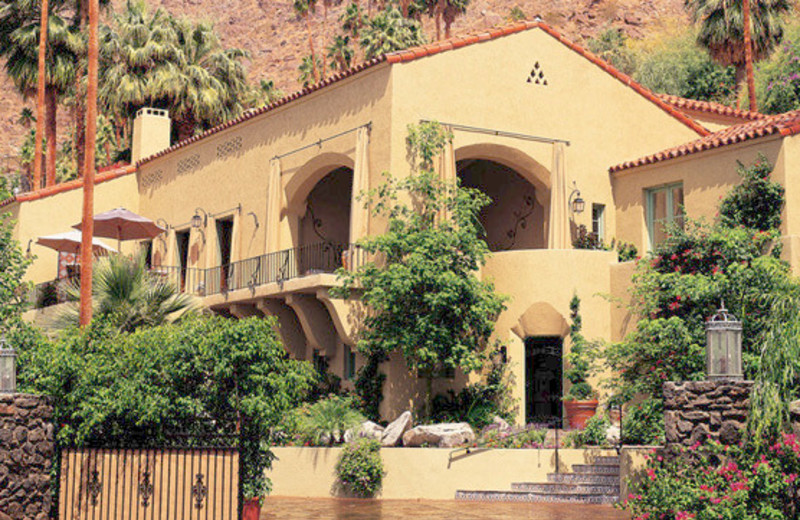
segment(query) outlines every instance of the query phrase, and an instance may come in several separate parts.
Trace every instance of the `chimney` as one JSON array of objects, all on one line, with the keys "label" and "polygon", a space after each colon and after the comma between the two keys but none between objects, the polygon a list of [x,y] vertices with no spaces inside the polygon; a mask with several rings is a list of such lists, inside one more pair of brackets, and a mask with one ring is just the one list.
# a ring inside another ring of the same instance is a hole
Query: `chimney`
[{"label": "chimney", "polygon": [[168,111],[154,108],[144,107],[137,112],[134,120],[131,156],[132,164],[168,148],[170,144],[171,126]]}]

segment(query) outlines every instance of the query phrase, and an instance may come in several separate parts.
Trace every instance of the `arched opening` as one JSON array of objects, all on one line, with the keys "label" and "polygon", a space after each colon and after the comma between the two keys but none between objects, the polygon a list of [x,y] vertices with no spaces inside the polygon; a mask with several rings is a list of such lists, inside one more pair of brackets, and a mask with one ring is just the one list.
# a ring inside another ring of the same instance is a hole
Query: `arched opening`
[{"label": "arched opening", "polygon": [[485,231],[485,239],[491,251],[498,251],[545,248],[547,243],[547,222],[549,202],[549,191],[543,184],[536,186],[514,169],[499,162],[483,158],[470,158],[457,161],[457,170],[462,186],[477,189],[491,198],[491,203],[484,207],[478,217]]},{"label": "arched opening", "polygon": [[302,275],[316,272],[331,272],[342,265],[342,253],[346,250],[349,243],[352,186],[353,182],[353,170],[345,165],[331,171],[314,185],[305,200],[303,215],[299,218],[298,231],[298,266]]}]

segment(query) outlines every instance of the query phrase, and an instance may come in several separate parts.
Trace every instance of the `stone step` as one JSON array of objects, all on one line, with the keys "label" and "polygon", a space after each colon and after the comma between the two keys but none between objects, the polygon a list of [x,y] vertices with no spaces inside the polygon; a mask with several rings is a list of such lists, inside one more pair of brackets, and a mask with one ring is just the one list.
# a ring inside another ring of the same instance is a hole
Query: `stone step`
[{"label": "stone step", "polygon": [[620,465],[602,464],[576,464],[571,467],[575,473],[590,473],[608,475],[620,475]]},{"label": "stone step", "polygon": [[596,456],[592,461],[593,464],[610,465],[620,465],[620,456]]},{"label": "stone step", "polygon": [[594,493],[547,493],[524,491],[487,491],[457,490],[455,500],[474,501],[507,502],[551,502],[586,504],[611,504],[619,501],[618,495]]},{"label": "stone step", "polygon": [[524,482],[512,483],[511,488],[514,491],[524,491],[544,493],[563,493],[586,494],[593,494],[595,493],[613,495],[619,495],[620,491],[619,484],[570,483],[566,482],[548,482],[544,483]]},{"label": "stone step", "polygon": [[615,475],[592,473],[549,473],[547,477],[548,482],[561,483],[589,484],[606,485],[619,485],[620,481],[619,475]]}]

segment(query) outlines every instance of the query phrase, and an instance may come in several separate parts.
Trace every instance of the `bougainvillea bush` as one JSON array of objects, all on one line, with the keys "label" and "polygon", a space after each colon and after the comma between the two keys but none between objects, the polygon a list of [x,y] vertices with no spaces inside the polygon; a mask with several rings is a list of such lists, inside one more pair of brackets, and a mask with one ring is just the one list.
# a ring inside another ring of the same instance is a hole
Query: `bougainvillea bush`
[{"label": "bougainvillea bush", "polygon": [[[791,274],[787,263],[780,259],[780,215],[784,195],[781,186],[769,178],[772,167],[762,155],[752,164],[738,168],[743,181],[721,200],[719,220],[714,223],[686,218],[683,227],[669,227],[667,239],[656,245],[647,257],[639,261],[633,280],[631,313],[639,318],[635,329],[620,342],[610,345],[605,352],[607,361],[616,376],[608,385],[619,402],[629,402],[636,396],[644,409],[654,412],[636,416],[657,418],[661,416],[661,388],[665,381],[699,380],[705,377],[705,322],[723,303],[743,324],[743,366],[746,378],[753,379],[759,370],[760,339],[769,324],[774,302],[798,289],[798,282]],[[643,444],[657,443],[661,429],[654,424],[639,424],[626,431],[647,433],[640,438],[624,440]]]},{"label": "bougainvillea bush", "polygon": [[718,443],[696,444],[679,452],[653,451],[639,480],[631,486],[629,495],[622,506],[628,509],[636,520],[784,520],[797,519],[800,505],[800,443],[794,434],[784,434],[764,451],[748,446],[723,446]]}]

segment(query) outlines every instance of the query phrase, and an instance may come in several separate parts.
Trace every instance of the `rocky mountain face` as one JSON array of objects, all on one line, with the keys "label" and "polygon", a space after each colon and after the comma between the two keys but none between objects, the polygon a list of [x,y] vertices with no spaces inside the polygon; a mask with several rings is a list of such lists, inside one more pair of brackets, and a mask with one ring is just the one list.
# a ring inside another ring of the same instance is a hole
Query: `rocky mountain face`
[{"label": "rocky mountain face", "polygon": [[[152,9],[162,7],[174,14],[212,21],[225,44],[245,49],[250,52],[249,75],[251,80],[272,79],[286,94],[299,89],[298,66],[303,56],[309,54],[306,22],[295,15],[291,0],[147,0]],[[472,0],[466,14],[456,20],[452,27],[452,35],[463,34],[508,23],[512,9],[517,6],[528,19],[538,16],[573,40],[581,42],[609,27],[619,27],[632,37],[641,37],[651,28],[668,20],[688,24],[681,0]],[[26,131],[17,121],[23,105],[33,106],[31,101],[23,101],[5,74],[0,74],[0,168],[15,165],[17,149]],[[339,28],[338,19],[346,3],[329,8],[326,16],[320,6],[312,17],[312,30],[316,52],[323,51]],[[70,129],[66,109],[62,109],[59,132],[63,136]],[[429,41],[435,39],[434,23],[425,19],[424,28]],[[116,8],[123,6],[125,0],[115,0]],[[370,0],[361,0],[362,5]]]}]

